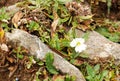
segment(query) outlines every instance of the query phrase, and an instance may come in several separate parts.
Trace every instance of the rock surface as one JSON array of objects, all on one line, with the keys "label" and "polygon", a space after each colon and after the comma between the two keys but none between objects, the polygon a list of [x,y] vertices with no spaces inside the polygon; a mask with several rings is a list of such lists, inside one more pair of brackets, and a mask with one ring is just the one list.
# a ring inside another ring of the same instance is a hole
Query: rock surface
[{"label": "rock surface", "polygon": [[53,64],[56,68],[57,69],[64,73],[67,73],[71,75],[76,76],[77,80],[75,81],[85,81],[85,80],[82,74],[79,70],[80,69],[78,69],[63,58],[54,52],[50,49],[49,50],[48,46],[41,42],[39,38],[35,36],[31,35],[28,33],[24,31],[18,29],[14,29],[12,32],[12,33],[7,32],[5,35],[6,39],[7,39],[7,43],[14,47],[14,46],[19,45],[17,46],[22,46],[29,50],[30,54],[30,55],[34,55],[35,56],[39,59],[44,60],[45,56],[46,53],[51,52],[54,54],[54,62]]},{"label": "rock surface", "polygon": [[[95,59],[97,57],[105,58],[111,56],[113,56],[116,60],[120,62],[120,49],[119,51],[120,47],[120,44],[115,43],[110,41],[111,40],[106,39],[105,37],[94,31],[90,31],[89,33],[88,40],[86,40],[87,48],[85,51],[88,55],[89,54],[91,59]],[[80,30],[76,30],[76,33],[78,37],[82,37],[85,33]]]},{"label": "rock surface", "polygon": [[[54,53],[54,62],[53,64],[56,68],[64,73],[67,73],[71,75],[75,75],[77,77],[77,81],[85,81],[85,80],[82,74],[77,68],[72,65],[67,61],[56,53],[52,51],[52,50],[48,48],[48,46],[43,43],[35,36],[31,35],[28,33],[24,31],[18,29],[14,29],[12,33],[8,33],[8,31],[5,36],[6,36],[7,40],[7,43],[13,45],[11,46],[15,46],[17,45],[22,46],[29,50],[31,56],[32,55],[33,55],[42,60],[44,60],[45,56],[46,53],[50,52]],[[114,43],[112,42],[105,38],[105,37],[94,31],[90,31],[89,34],[88,39],[86,41],[87,49],[83,52],[85,52],[90,55],[88,56],[92,59],[95,59],[96,57],[105,58],[111,56],[113,56],[116,60],[120,62],[120,49],[119,51],[120,45],[116,43]],[[76,33],[78,37],[82,37],[85,33],[80,30],[76,30]]]}]

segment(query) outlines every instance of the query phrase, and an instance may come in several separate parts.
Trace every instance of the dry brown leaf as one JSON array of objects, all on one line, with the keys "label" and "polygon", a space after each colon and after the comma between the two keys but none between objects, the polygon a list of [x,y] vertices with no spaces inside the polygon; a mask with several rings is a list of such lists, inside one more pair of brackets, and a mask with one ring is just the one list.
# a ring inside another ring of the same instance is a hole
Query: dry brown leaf
[{"label": "dry brown leaf", "polygon": [[89,26],[83,25],[79,25],[77,28],[83,31],[89,30],[91,28]]},{"label": "dry brown leaf", "polygon": [[11,63],[12,63],[16,60],[10,57],[6,57],[7,60]]},{"label": "dry brown leaf", "polygon": [[13,16],[12,21],[13,25],[14,23],[15,28],[18,28],[19,25],[18,24],[19,20],[23,17],[23,13],[20,11],[19,11]]},{"label": "dry brown leaf", "polygon": [[9,76],[9,78],[12,77],[13,73],[14,74],[18,67],[18,65],[14,65],[16,66],[12,66],[7,69],[10,71]]},{"label": "dry brown leaf", "polygon": [[9,52],[8,48],[9,47],[5,44],[4,43],[0,44],[1,51],[2,50],[7,52],[8,50]]},{"label": "dry brown leaf", "polygon": [[58,75],[54,75],[52,79],[52,81],[59,81],[57,80],[63,81],[64,80],[64,76]]},{"label": "dry brown leaf", "polygon": [[54,21],[52,22],[51,27],[51,34],[53,37],[53,35],[55,31],[59,21],[59,17],[55,10],[53,10]]}]

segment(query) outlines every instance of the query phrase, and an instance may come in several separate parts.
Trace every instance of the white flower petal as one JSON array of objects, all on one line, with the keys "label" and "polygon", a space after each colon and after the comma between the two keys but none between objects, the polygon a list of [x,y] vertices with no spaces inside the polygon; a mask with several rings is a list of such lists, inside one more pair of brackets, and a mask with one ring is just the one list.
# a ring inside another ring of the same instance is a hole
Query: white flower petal
[{"label": "white flower petal", "polygon": [[75,47],[75,51],[80,53],[81,52],[83,51],[78,47]]},{"label": "white flower petal", "polygon": [[75,47],[77,43],[75,39],[73,39],[73,40],[70,44],[71,47]]},{"label": "white flower petal", "polygon": [[80,53],[81,52],[85,50],[87,46],[85,44],[81,44],[83,45],[77,46],[75,47],[75,51]]},{"label": "white flower petal", "polygon": [[81,46],[82,51],[83,49],[84,51],[87,47],[87,45],[83,44]]},{"label": "white flower petal", "polygon": [[86,41],[82,38],[77,38],[77,41],[81,42],[79,43],[84,43]]}]

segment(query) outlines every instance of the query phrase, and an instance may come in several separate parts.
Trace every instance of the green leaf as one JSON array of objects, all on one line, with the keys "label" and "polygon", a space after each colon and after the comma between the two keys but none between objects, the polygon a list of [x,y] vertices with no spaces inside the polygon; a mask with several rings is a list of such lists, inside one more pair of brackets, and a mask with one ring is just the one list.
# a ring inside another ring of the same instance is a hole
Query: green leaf
[{"label": "green leaf", "polygon": [[67,34],[70,40],[71,39],[76,38],[76,35],[75,28],[71,28],[68,32]]},{"label": "green leaf", "polygon": [[58,50],[60,50],[60,44],[58,36],[58,34],[55,34],[51,41],[50,41],[49,45],[54,48]]},{"label": "green leaf", "polygon": [[76,77],[74,76],[66,75],[65,77],[65,81],[76,81]]},{"label": "green leaf", "polygon": [[83,53],[79,55],[80,57],[85,58],[89,58],[89,54],[85,53]]},{"label": "green leaf", "polygon": [[109,72],[109,78],[112,78],[116,76],[114,70],[110,71]]},{"label": "green leaf", "polygon": [[60,44],[61,48],[64,47],[70,47],[69,42],[70,44],[70,40],[66,39],[60,39]]},{"label": "green leaf", "polygon": [[22,59],[24,56],[21,54],[17,53],[17,58]]},{"label": "green leaf", "polygon": [[11,19],[10,18],[10,17],[7,12],[6,13],[5,7],[2,7],[0,10],[0,20],[6,19],[5,20]]},{"label": "green leaf", "polygon": [[116,32],[116,33],[110,35],[109,39],[114,42],[120,42],[120,34]]},{"label": "green leaf", "polygon": [[95,65],[94,69],[96,74],[97,73],[98,73],[100,69],[100,64],[96,64],[98,65]]},{"label": "green leaf", "polygon": [[109,71],[105,70],[103,71],[102,71],[100,79],[100,81],[103,81],[104,77],[107,76],[108,72]]},{"label": "green leaf", "polygon": [[111,33],[109,32],[107,28],[103,27],[99,28],[96,30],[98,32],[110,40],[114,42],[120,42],[120,33],[119,32]]},{"label": "green leaf", "polygon": [[31,30],[38,30],[39,28],[39,24],[37,22],[33,21],[32,20],[28,26],[28,29]]},{"label": "green leaf", "polygon": [[93,77],[91,78],[95,77],[95,72],[92,66],[88,65],[87,64],[87,68],[86,66],[88,76]]},{"label": "green leaf", "polygon": [[52,53],[47,53],[46,56],[45,60],[46,58],[46,64],[45,62],[47,70],[52,74],[58,74],[58,73],[56,69],[53,65],[54,59],[54,57]]},{"label": "green leaf", "polygon": [[60,22],[63,23],[68,21],[69,19],[69,17],[67,17],[63,19],[60,19]]}]

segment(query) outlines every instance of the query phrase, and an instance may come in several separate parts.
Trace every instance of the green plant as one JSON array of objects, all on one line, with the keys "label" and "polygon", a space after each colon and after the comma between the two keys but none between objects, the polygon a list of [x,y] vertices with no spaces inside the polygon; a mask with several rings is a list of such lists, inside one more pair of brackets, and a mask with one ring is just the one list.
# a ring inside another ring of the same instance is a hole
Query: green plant
[{"label": "green plant", "polygon": [[0,19],[1,21],[10,19],[10,17],[8,13],[6,12],[5,7],[2,7],[0,10]]},{"label": "green plant", "polygon": [[52,74],[58,74],[58,72],[54,66],[53,65],[54,59],[54,55],[51,53],[47,53],[45,58],[46,60],[46,64],[45,62],[47,70]]},{"label": "green plant", "polygon": [[67,75],[66,74],[65,79],[64,81],[75,81],[76,79],[76,77],[74,76]]},{"label": "green plant", "polygon": [[14,52],[16,54],[18,59],[23,59],[24,55],[22,55],[26,52],[23,50],[22,51],[22,47],[17,47],[17,48],[13,50],[13,54]]},{"label": "green plant", "polygon": [[120,32],[116,32],[110,33],[108,29],[109,28],[103,27],[101,27],[95,30],[110,40],[114,42],[120,42]]},{"label": "green plant", "polygon": [[102,70],[104,71],[100,72],[100,65],[98,64],[93,67],[87,64],[87,67],[86,68],[88,76],[85,78],[89,81],[103,81],[106,76],[107,76],[108,72],[108,70]]},{"label": "green plant", "polygon": [[31,21],[27,26],[30,31],[34,31],[39,29],[39,24],[37,22],[33,21]]},{"label": "green plant", "polygon": [[60,46],[58,34],[55,34],[52,38],[49,44],[50,46],[58,50],[60,49]]},{"label": "green plant", "polygon": [[33,64],[36,63],[36,62],[33,57],[34,56],[31,56],[30,55],[29,60],[26,64],[27,69],[30,69]]}]

